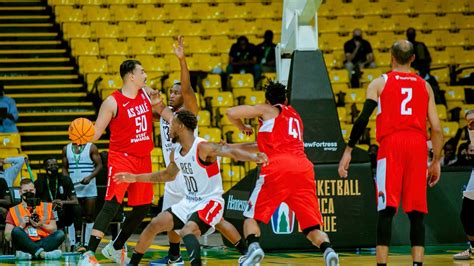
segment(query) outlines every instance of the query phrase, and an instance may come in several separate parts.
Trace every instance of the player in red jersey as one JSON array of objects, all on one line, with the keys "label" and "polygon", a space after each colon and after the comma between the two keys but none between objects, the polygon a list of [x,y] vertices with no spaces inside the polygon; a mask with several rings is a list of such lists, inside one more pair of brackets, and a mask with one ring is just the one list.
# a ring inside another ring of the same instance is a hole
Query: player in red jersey
[{"label": "player in red jersey", "polygon": [[[391,48],[392,60],[392,71],[372,81],[369,85],[367,91],[367,99],[364,105],[362,112],[354,124],[349,141],[339,165],[339,175],[345,178],[348,174],[348,169],[351,158],[351,151],[362,134],[374,109],[378,106],[376,125],[377,140],[380,144],[377,161],[377,204],[378,214],[377,237],[377,265],[386,265],[391,235],[391,222],[401,199],[403,204],[403,208],[410,220],[410,237],[412,248],[412,254],[414,265],[422,265],[424,253],[424,247],[425,229],[423,220],[427,210],[426,188],[428,179],[431,188],[440,180],[440,159],[443,137],[437,112],[432,89],[428,83],[416,74],[410,72],[410,66],[415,58],[412,44],[404,39],[394,43]],[[434,154],[433,160],[427,170],[427,138],[426,121],[428,117],[431,127],[431,138]]]},{"label": "player in red jersey", "polygon": [[96,121],[94,140],[98,140],[109,124],[111,133],[110,140],[108,168],[108,182],[104,205],[96,219],[87,250],[81,258],[80,265],[98,265],[94,253],[104,235],[105,231],[121,206],[125,193],[128,192],[128,205],[133,207],[132,211],[127,217],[117,238],[106,246],[102,251],[105,256],[117,263],[122,264],[129,263],[123,248],[127,240],[141,222],[148,212],[152,201],[153,193],[152,184],[146,183],[124,184],[118,184],[111,178],[115,173],[129,171],[137,174],[150,172],[152,168],[150,153],[153,148],[152,121],[152,107],[160,102],[159,94],[146,86],[147,75],[140,62],[135,60],[125,60],[120,67],[120,72],[123,82],[123,88],[116,91],[103,102]]},{"label": "player in red jersey", "polygon": [[285,202],[295,213],[301,228],[308,239],[323,252],[326,265],[338,265],[338,256],[331,247],[327,234],[321,231],[322,218],[319,208],[316,193],[316,184],[314,176],[314,166],[307,158],[304,152],[303,135],[303,122],[295,109],[287,104],[287,92],[285,86],[279,83],[270,82],[265,89],[266,103],[253,106],[239,106],[231,108],[226,113],[230,121],[246,134],[252,134],[252,127],[243,123],[241,119],[259,118],[260,125],[256,143],[236,144],[226,144],[230,145],[238,145],[252,152],[260,151],[268,155],[269,161],[268,165],[263,165],[256,185],[250,197],[248,207],[244,213],[246,219],[244,223],[244,233],[249,246],[247,255],[242,257],[239,261],[241,265],[254,265],[263,259],[264,253],[258,242],[261,233],[257,221],[268,223],[272,215],[281,203]]}]

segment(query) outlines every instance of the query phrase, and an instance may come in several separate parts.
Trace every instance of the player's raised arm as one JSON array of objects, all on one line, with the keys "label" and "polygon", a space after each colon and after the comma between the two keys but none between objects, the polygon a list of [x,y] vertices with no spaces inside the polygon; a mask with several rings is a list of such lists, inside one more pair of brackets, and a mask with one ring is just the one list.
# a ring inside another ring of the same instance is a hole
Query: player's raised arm
[{"label": "player's raised arm", "polygon": [[151,173],[139,174],[138,175],[129,173],[118,173],[113,176],[114,181],[118,183],[133,183],[137,182],[150,183],[161,183],[174,180],[179,171],[179,169],[174,160],[174,150],[170,155],[170,163],[165,170],[160,171]]},{"label": "player's raised arm", "polygon": [[440,165],[440,161],[443,142],[443,136],[439,118],[437,113],[436,106],[434,99],[433,91],[430,85],[426,81],[426,86],[429,94],[428,113],[428,117],[431,127],[431,138],[433,149],[433,159],[428,169],[429,175],[429,184],[431,188],[439,181],[441,169]]},{"label": "player's raised arm", "polygon": [[239,148],[228,145],[222,145],[217,143],[207,142],[201,142],[198,147],[198,153],[200,158],[206,162],[214,162],[218,157],[228,157],[240,161],[252,161],[261,164],[268,164],[268,157],[263,153],[258,152],[256,153],[251,153]]},{"label": "player's raised arm", "polygon": [[366,96],[366,100],[364,104],[363,109],[361,113],[354,123],[354,125],[351,131],[349,140],[343,155],[339,163],[338,170],[340,177],[346,178],[348,175],[348,170],[351,159],[351,153],[353,148],[356,144],[359,139],[362,135],[369,121],[370,117],[377,106],[378,92],[384,86],[385,82],[383,78],[379,77],[370,83],[367,89]]},{"label": "player's raised arm", "polygon": [[95,133],[92,141],[97,141],[95,140],[101,139],[100,138],[112,119],[116,114],[117,107],[117,103],[113,96],[108,96],[106,100],[101,105],[97,119],[95,123]]},{"label": "player's raised arm", "polygon": [[199,106],[198,105],[196,96],[191,86],[189,70],[187,66],[185,55],[184,46],[184,40],[183,36],[178,36],[178,43],[173,45],[174,52],[178,59],[180,64],[180,70],[181,74],[180,78],[181,84],[181,93],[183,97],[183,102],[184,108],[190,111],[195,115],[197,115],[199,110]]},{"label": "player's raised arm", "polygon": [[267,104],[258,104],[253,106],[249,105],[243,105],[237,106],[230,108],[226,111],[226,115],[227,115],[230,122],[236,126],[242,131],[246,134],[249,135],[253,133],[253,128],[249,125],[243,123],[242,119],[249,119],[261,117],[265,120],[272,118],[278,115],[272,107],[271,105]]}]

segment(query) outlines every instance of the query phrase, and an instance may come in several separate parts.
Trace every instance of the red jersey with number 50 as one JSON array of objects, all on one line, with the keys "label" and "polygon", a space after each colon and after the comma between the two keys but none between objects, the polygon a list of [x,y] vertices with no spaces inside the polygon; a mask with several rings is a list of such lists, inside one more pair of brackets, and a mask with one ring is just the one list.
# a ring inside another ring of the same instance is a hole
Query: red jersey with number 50
[{"label": "red jersey with number 50", "polygon": [[427,138],[426,123],[428,110],[429,96],[426,86],[426,81],[417,75],[412,73],[394,72],[389,72],[388,74],[384,74],[385,84],[378,101],[378,106],[376,122],[376,137],[379,144],[384,137],[396,132],[403,131],[410,131],[419,133]]},{"label": "red jersey with number 50", "polygon": [[111,120],[110,125],[111,136],[110,137],[110,151],[121,152],[136,156],[148,156],[153,148],[152,127],[152,110],[150,100],[145,91],[142,88],[134,99],[129,98],[125,96],[118,90],[112,93],[112,94],[117,103],[117,115]]},{"label": "red jersey with number 50", "polygon": [[260,125],[257,137],[257,142],[259,150],[264,153],[270,158],[280,155],[302,157],[307,158],[304,152],[303,133],[303,123],[297,111],[292,106],[278,105],[274,105],[281,110],[279,115],[272,119],[264,121],[260,120],[259,123]]}]

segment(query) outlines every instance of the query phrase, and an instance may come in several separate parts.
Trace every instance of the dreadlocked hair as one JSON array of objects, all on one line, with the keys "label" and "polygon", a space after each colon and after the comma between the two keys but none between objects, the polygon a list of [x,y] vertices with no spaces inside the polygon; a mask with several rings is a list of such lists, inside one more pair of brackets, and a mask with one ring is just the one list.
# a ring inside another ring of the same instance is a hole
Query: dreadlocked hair
[{"label": "dreadlocked hair", "polygon": [[287,92],[286,87],[282,84],[278,82],[274,82],[276,81],[270,79],[266,80],[268,81],[267,85],[264,86],[265,93],[265,97],[268,102],[273,105],[278,104],[284,104],[285,101],[287,97]]}]

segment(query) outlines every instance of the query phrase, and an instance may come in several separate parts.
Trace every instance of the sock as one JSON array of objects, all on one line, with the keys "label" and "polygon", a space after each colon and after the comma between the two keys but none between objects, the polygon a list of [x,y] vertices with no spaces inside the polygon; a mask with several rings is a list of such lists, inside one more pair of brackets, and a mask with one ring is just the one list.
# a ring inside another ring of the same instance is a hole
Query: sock
[{"label": "sock", "polygon": [[377,266],[387,266],[387,264],[385,263],[377,263]]},{"label": "sock", "polygon": [[87,246],[88,246],[90,237],[91,237],[91,233],[93,228],[94,223],[86,223],[85,229],[85,233],[84,240],[85,240],[84,245]]},{"label": "sock", "polygon": [[133,253],[129,264],[132,265],[139,265],[140,262],[144,254],[138,253],[135,251]]},{"label": "sock", "polygon": [[423,262],[413,262],[413,266],[422,266],[423,264]]},{"label": "sock", "polygon": [[241,238],[239,241],[234,244],[234,245],[242,255],[245,255],[247,252],[247,246],[243,240]]},{"label": "sock", "polygon": [[246,239],[247,243],[247,245],[249,245],[255,242],[259,242],[259,236],[258,238],[255,234],[251,234],[249,235],[248,235]]},{"label": "sock", "polygon": [[91,234],[91,237],[89,241],[89,244],[87,248],[88,251],[96,252],[97,249],[99,244],[100,244],[101,238],[96,236],[92,236]]},{"label": "sock", "polygon": [[173,255],[174,256],[179,256],[180,254],[180,243],[175,243],[169,242],[170,246],[169,250],[169,254]]},{"label": "sock", "polygon": [[328,242],[323,242],[322,244],[321,242],[320,249],[323,254],[326,250],[327,249],[332,247],[332,245]]},{"label": "sock", "polygon": [[200,248],[200,244],[196,236],[192,234],[187,234],[189,235],[186,235],[182,238],[187,250],[191,266],[200,266],[202,265],[201,260]]},{"label": "sock", "polygon": [[69,242],[70,246],[74,246],[76,244],[75,229],[74,224],[71,225],[67,227],[69,239]]}]

